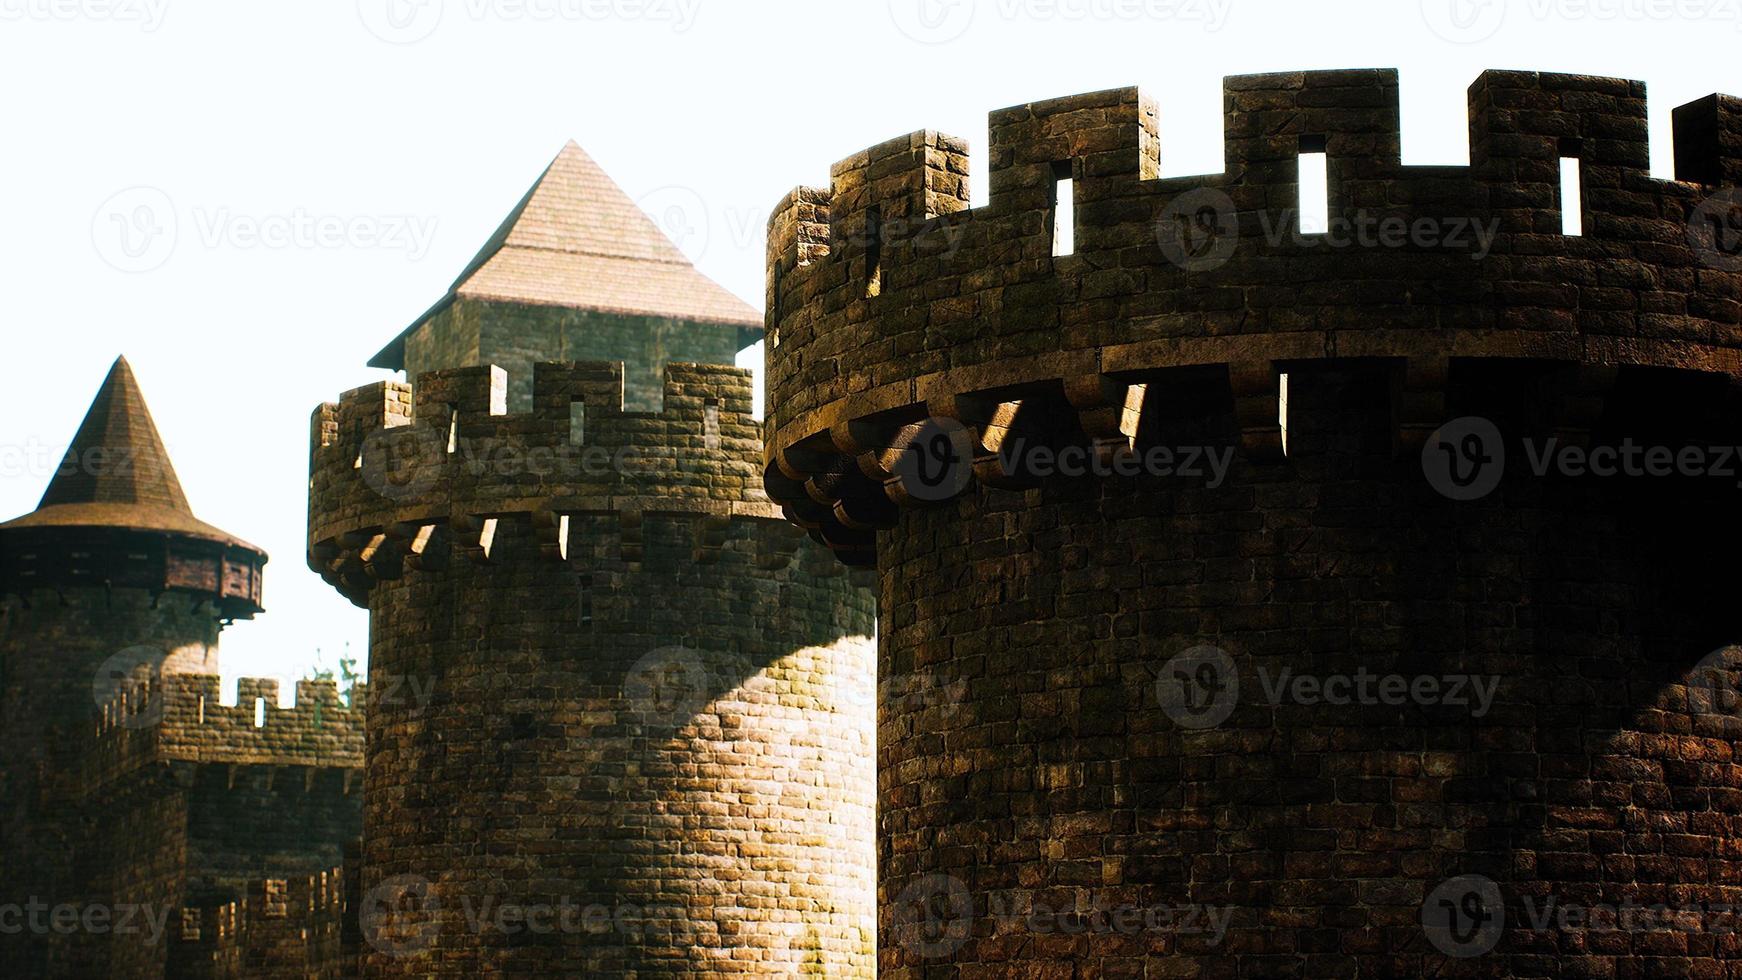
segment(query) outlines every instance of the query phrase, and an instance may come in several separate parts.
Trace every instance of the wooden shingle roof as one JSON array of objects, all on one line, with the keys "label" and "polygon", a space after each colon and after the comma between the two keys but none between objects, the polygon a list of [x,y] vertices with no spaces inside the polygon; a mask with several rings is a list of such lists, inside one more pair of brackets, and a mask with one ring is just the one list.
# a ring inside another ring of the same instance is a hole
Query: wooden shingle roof
[{"label": "wooden shingle roof", "polygon": [[458,298],[571,308],[616,314],[652,316],[760,329],[763,319],[751,306],[697,270],[658,226],[576,143],[568,143],[451,286],[447,294],[370,361],[370,366],[403,370],[404,339]]},{"label": "wooden shingle roof", "polygon": [[35,511],[0,526],[0,531],[29,528],[105,528],[158,532],[207,539],[259,552],[257,548],[195,518],[128,362],[123,357],[116,360],[78,430],[67,453]]}]

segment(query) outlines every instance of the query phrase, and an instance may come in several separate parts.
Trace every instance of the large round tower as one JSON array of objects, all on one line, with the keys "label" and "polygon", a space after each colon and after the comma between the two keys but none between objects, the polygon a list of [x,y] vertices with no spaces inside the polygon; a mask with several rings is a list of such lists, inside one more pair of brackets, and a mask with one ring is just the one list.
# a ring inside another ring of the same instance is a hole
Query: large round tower
[{"label": "large round tower", "polygon": [[368,976],[459,975],[524,971],[581,976],[872,975],[872,598],[824,553],[784,524],[758,488],[760,442],[747,371],[721,366],[669,366],[661,413],[624,413],[620,364],[538,365],[531,414],[503,414],[507,376],[498,368],[463,368],[361,389],[318,411],[311,505],[312,563],[341,590],[372,611],[362,890]]},{"label": "large round tower", "polygon": [[600,977],[871,976],[874,962],[873,593],[783,519],[761,490],[761,438],[749,371],[688,360],[729,360],[757,324],[750,308],[701,276],[582,151],[565,148],[439,305],[381,355],[415,382],[373,384],[315,412],[309,529],[311,566],[372,615],[361,915],[367,976],[526,974]]},{"label": "large round tower", "polygon": [[[888,142],[836,165],[830,190],[799,189],[778,208],[770,229],[768,492],[797,524],[880,581],[880,682],[966,692],[958,704],[883,703],[878,724],[880,976],[1719,976],[1742,956],[1724,912],[1739,896],[1736,665],[1736,380],[1742,373],[1742,262],[1737,259],[1742,108],[1717,96],[1676,111],[1676,182],[1649,176],[1643,85],[1632,81],[1513,72],[1486,72],[1471,90],[1471,166],[1401,167],[1396,74],[1355,70],[1228,79],[1225,174],[1158,180],[1156,106],[1132,89],[1078,96],[993,113],[989,204],[968,208],[966,145],[930,131]],[[1329,209],[1303,232],[1302,179],[1323,159]]]}]

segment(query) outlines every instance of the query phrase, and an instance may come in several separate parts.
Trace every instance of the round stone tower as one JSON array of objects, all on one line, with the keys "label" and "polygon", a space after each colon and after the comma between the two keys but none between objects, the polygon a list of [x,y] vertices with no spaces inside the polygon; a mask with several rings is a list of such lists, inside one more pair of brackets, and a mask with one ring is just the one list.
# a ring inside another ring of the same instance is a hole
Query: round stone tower
[{"label": "round stone tower", "polygon": [[[1471,88],[1471,166],[1401,167],[1396,73],[1352,71],[1229,78],[1225,174],[1159,180],[1156,106],[1132,89],[1015,107],[991,115],[990,202],[969,209],[966,145],[930,131],[878,145],[835,166],[830,190],[799,189],[779,206],[770,227],[767,492],[847,565],[876,569],[880,587],[879,687],[963,692],[960,699],[883,700],[878,723],[879,976],[1719,976],[1742,956],[1725,918],[1741,877],[1736,708],[1736,381],[1742,370],[1741,104],[1715,96],[1676,111],[1676,182],[1649,176],[1644,89],[1637,81],[1489,71]],[[1302,213],[1304,175],[1323,159],[1327,213]]]},{"label": "round stone tower", "polygon": [[371,614],[362,912],[368,976],[461,975],[507,972],[586,976],[872,976],[872,596],[783,520],[759,489],[760,445],[749,372],[726,366],[668,365],[660,413],[624,412],[621,364],[538,364],[529,414],[504,414],[508,379],[499,367],[462,368],[357,390],[316,412],[310,531],[313,566]]},{"label": "round stone tower", "polygon": [[[0,735],[6,747],[1,766],[5,858],[0,864],[0,887],[8,903],[34,896],[61,902],[129,903],[163,909],[179,901],[183,828],[167,814],[169,788],[155,784],[86,812],[83,781],[94,776],[97,736],[104,728],[153,726],[163,713],[164,674],[216,673],[219,632],[230,621],[259,614],[264,552],[194,517],[128,363],[115,362],[36,511],[0,526]],[[23,976],[37,969],[124,975],[163,959],[163,948],[28,931],[15,935],[8,959]],[[130,833],[84,835],[98,815],[105,826],[127,825]]]}]

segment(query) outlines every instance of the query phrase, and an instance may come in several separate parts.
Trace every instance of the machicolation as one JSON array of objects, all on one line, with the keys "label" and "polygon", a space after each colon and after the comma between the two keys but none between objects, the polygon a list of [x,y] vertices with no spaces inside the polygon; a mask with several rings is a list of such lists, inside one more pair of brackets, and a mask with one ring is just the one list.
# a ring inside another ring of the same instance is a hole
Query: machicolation
[{"label": "machicolation", "polygon": [[[1677,180],[1649,175],[1644,85],[1615,79],[1490,70],[1470,88],[1470,166],[1401,166],[1396,73],[1360,70],[1231,77],[1225,84],[1226,171],[1159,179],[1156,103],[1128,88],[993,112],[989,203],[969,208],[966,144],[930,130],[888,141],[836,164],[830,188],[795,190],[769,223],[767,494],[846,564],[878,570],[880,679],[922,672],[965,697],[948,712],[885,703],[877,721],[880,977],[1050,975],[1337,976],[1717,976],[1738,956],[1732,935],[1674,927],[1601,932],[1529,926],[1538,906],[1724,908],[1736,900],[1740,723],[1711,693],[1735,685],[1735,479],[1680,463],[1628,476],[1532,467],[1543,445],[1612,461],[1637,447],[1657,461],[1722,458],[1705,447],[1735,446],[1742,370],[1742,283],[1735,184],[1742,175],[1742,102],[1716,95],[1675,111]],[[1302,159],[1325,154],[1327,228],[1302,232]],[[1226,914],[1225,929],[1119,928],[1111,911]],[[1362,678],[1397,679],[1410,697],[1342,695]],[[1562,213],[1563,173],[1577,167],[1583,229]],[[1219,461],[1206,476],[1171,464],[1189,453]],[[1074,248],[1061,249],[1057,215],[1074,210]],[[1042,929],[1063,908],[1090,925]],[[1486,698],[1427,697],[1463,684]]]}]

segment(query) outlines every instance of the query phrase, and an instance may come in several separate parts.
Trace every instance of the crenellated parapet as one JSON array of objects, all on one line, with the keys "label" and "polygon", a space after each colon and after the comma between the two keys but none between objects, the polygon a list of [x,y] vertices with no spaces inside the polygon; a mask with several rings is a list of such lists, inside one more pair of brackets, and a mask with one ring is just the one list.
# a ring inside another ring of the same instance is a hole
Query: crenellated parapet
[{"label": "crenellated parapet", "polygon": [[176,976],[217,978],[238,977],[336,978],[355,976],[355,964],[345,961],[341,941],[347,910],[344,870],[336,868],[318,873],[252,881],[238,893],[199,898],[179,909],[169,922],[172,967]]},{"label": "crenellated parapet", "polygon": [[[1514,71],[1486,71],[1469,90],[1470,166],[1405,166],[1401,163],[1398,82],[1394,71],[1360,70],[1229,77],[1225,83],[1225,172],[1160,179],[1156,103],[1130,88],[1001,109],[990,116],[990,201],[969,208],[966,144],[929,130],[880,144],[835,166],[830,189],[798,188],[781,203],[769,224],[767,493],[852,565],[873,561],[876,529],[890,527],[904,498],[893,468],[927,419],[951,419],[968,431],[979,479],[1000,486],[997,444],[1011,430],[1068,430],[1107,450],[1132,440],[1133,426],[1171,381],[1210,384],[1240,419],[1239,445],[1254,459],[1280,459],[1286,422],[1281,379],[1298,364],[1358,359],[1390,365],[1398,445],[1416,447],[1444,419],[1446,375],[1473,360],[1537,364],[1547,411],[1589,415],[1591,400],[1640,371],[1698,372],[1725,384],[1742,372],[1742,102],[1715,95],[1675,111],[1675,181],[1650,176],[1644,84],[1628,80]],[[1318,152],[1327,160],[1328,227],[1323,233],[1300,230],[1300,159]],[[1577,159],[1583,233],[1564,233],[1562,161]],[[1055,255],[1061,186],[1074,195],[1074,248]],[[1579,418],[1554,418],[1551,427],[1578,427]]]},{"label": "crenellated parapet", "polygon": [[86,793],[118,778],[155,765],[183,771],[192,766],[230,766],[233,777],[247,766],[271,769],[274,781],[302,781],[311,787],[324,771],[336,771],[346,792],[360,791],[363,760],[366,686],[355,685],[346,701],[333,680],[298,680],[294,706],[280,708],[278,679],[243,678],[238,682],[236,704],[222,704],[220,678],[213,675],[174,674],[150,675],[144,673],[119,686],[100,710],[75,792]]},{"label": "crenellated parapet", "polygon": [[498,521],[530,521],[546,559],[567,562],[571,518],[615,518],[624,561],[639,562],[644,520],[676,520],[692,525],[698,560],[710,560],[734,522],[754,523],[760,552],[772,568],[791,558],[797,540],[761,489],[761,429],[753,414],[750,372],[728,366],[673,364],[664,369],[664,408],[657,413],[624,412],[621,363],[542,363],[534,369],[532,412],[508,414],[506,373],[493,366],[425,373],[414,386],[386,381],[352,391],[314,412],[311,455],[310,566],[359,604],[375,583],[455,561],[491,562]]}]

